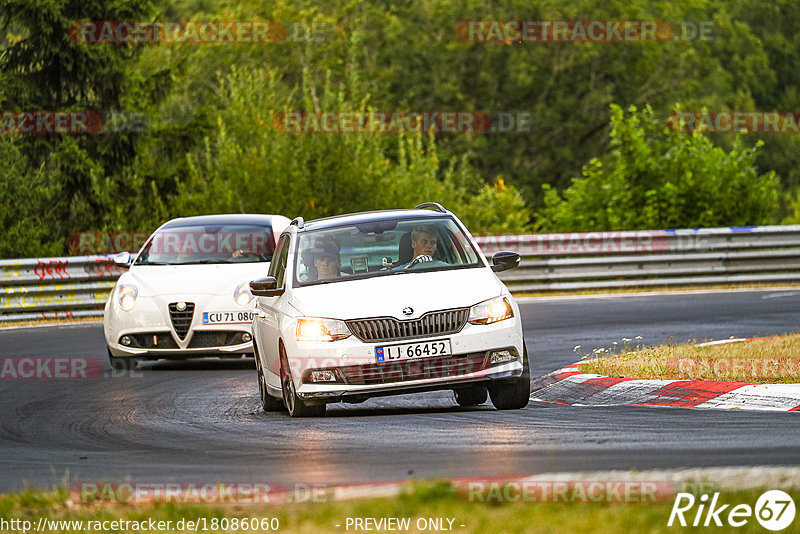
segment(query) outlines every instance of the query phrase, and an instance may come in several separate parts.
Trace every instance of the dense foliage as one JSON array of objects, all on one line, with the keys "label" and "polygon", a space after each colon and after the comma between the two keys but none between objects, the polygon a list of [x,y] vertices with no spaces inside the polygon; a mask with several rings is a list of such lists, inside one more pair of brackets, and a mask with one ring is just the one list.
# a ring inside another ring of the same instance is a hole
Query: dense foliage
[{"label": "dense foliage", "polygon": [[[177,215],[220,212],[263,212],[310,218],[356,210],[411,206],[422,200],[438,200],[454,211],[477,233],[768,224],[800,212],[794,191],[800,190],[800,136],[779,134],[695,135],[666,132],[666,117],[675,109],[798,110],[800,103],[800,5],[793,0],[679,0],[668,3],[639,0],[612,3],[503,0],[498,2],[419,0],[404,2],[279,0],[267,3],[250,0],[172,0],[166,9],[145,0],[0,0],[0,111],[65,110],[119,111],[144,117],[144,128],[79,135],[0,135],[0,217],[6,230],[0,244],[2,258],[65,253],[68,234],[85,231],[146,231]],[[276,129],[273,117],[285,110],[329,111],[390,110],[458,110],[531,113],[531,127],[514,133],[291,134]],[[162,44],[97,44],[78,42],[68,36],[71,24],[88,20],[267,20],[282,22],[286,38],[276,43]],[[669,20],[676,32],[674,40],[647,43],[477,42],[459,39],[459,21],[494,20]],[[691,35],[703,22],[711,33]]]},{"label": "dense foliage", "polygon": [[640,111],[631,106],[627,117],[618,106],[612,106],[610,150],[601,158],[594,158],[583,167],[582,177],[574,180],[561,196],[552,188],[545,185],[545,205],[537,222],[543,230],[580,231],[589,228],[593,230],[625,230],[691,227],[743,226],[754,222],[769,221],[774,212],[778,196],[778,187],[772,171],[758,176],[755,165],[757,149],[735,146],[728,152],[712,144],[705,135],[699,133],[676,135],[659,120],[650,108]]}]

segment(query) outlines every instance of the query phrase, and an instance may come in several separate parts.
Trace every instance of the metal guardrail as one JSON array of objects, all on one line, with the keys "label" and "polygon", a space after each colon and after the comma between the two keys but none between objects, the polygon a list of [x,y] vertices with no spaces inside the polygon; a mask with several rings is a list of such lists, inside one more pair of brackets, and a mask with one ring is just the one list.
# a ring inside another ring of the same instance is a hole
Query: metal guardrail
[{"label": "metal guardrail", "polygon": [[645,231],[601,232],[481,237],[478,241],[487,257],[499,250],[518,251],[523,258],[518,269],[499,274],[513,292],[536,291],[567,291],[643,287],[800,281],[800,225]]},{"label": "metal guardrail", "polygon": [[[800,282],[800,225],[728,228],[518,235],[477,237],[477,241],[487,257],[500,250],[518,251],[523,258],[519,268],[499,274],[513,292],[540,291],[567,291],[620,288],[773,282]],[[43,318],[102,316],[102,308],[116,280],[123,270],[116,266],[108,255],[57,258],[0,260],[0,323]]]},{"label": "metal guardrail", "polygon": [[113,263],[109,255],[55,258],[0,260],[0,323],[45,318],[57,318],[102,316],[102,309],[116,280],[124,271]]}]

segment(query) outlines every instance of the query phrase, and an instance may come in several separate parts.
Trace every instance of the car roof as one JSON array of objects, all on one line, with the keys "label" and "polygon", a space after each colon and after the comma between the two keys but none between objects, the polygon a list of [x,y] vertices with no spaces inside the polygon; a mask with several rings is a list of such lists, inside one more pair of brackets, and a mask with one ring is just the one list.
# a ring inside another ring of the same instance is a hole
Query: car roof
[{"label": "car roof", "polygon": [[312,220],[304,222],[304,227],[297,231],[317,230],[355,223],[365,223],[382,220],[391,219],[398,219],[396,220],[427,218],[431,219],[452,218],[452,213],[435,211],[427,209],[395,209],[391,210],[380,210],[339,215]]},{"label": "car roof", "polygon": [[198,225],[229,224],[242,224],[265,225],[271,225],[274,219],[279,218],[286,219],[278,215],[252,214],[215,214],[213,215],[207,215],[184,217],[170,220],[163,225],[162,228],[170,228]]}]

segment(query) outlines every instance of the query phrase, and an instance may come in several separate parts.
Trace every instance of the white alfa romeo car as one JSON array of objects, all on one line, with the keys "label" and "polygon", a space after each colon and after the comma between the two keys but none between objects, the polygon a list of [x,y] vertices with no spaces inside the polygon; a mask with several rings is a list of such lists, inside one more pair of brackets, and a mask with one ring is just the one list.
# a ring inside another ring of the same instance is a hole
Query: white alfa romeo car
[{"label": "white alfa romeo car", "polygon": [[141,359],[182,358],[212,356],[229,356],[236,357],[253,352],[250,324],[254,316],[254,302],[248,286],[250,279],[266,276],[278,237],[289,224],[289,219],[275,215],[239,215],[229,214],[180,218],[169,221],[154,232],[135,256],[125,251],[115,257],[115,263],[129,269],[118,280],[105,306],[104,329],[110,362],[116,368],[131,368]]},{"label": "white alfa romeo car", "polygon": [[261,401],[265,411],[287,410],[291,416],[320,416],[330,402],[362,402],[369,397],[435,390],[452,390],[459,406],[484,404],[489,396],[497,409],[518,409],[527,405],[530,393],[530,375],[518,305],[494,272],[517,267],[520,255],[512,252],[497,252],[489,265],[476,243],[457,217],[437,203],[425,203],[414,209],[369,212],[332,217],[306,222],[297,217],[282,234],[268,276],[250,282],[251,291],[256,297],[256,316],[253,322],[255,357]]}]

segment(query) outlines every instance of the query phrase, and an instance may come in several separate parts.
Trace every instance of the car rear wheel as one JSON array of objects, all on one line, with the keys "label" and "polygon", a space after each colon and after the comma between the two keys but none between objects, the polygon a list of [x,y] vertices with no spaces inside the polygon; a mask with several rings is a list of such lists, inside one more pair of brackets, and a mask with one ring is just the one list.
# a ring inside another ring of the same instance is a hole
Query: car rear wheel
[{"label": "car rear wheel", "polygon": [[261,405],[265,412],[270,412],[285,411],[285,407],[282,401],[269,395],[265,376],[262,369],[257,347],[254,341],[254,354]]},{"label": "car rear wheel", "polygon": [[486,386],[476,386],[473,387],[454,390],[455,401],[461,406],[465,407],[470,406],[475,406],[483,404],[488,400],[488,392]]},{"label": "car rear wheel", "polygon": [[513,380],[500,382],[489,387],[489,394],[494,405],[499,410],[507,410],[524,408],[529,402],[531,388],[529,363],[526,346],[523,343],[523,374]]},{"label": "car rear wheel", "polygon": [[284,348],[280,346],[281,374],[281,381],[283,400],[290,417],[323,417],[327,409],[325,404],[307,406],[297,394]]},{"label": "car rear wheel", "polygon": [[113,369],[118,370],[132,370],[136,368],[140,358],[132,357],[117,357],[113,356],[109,348],[107,346],[107,350],[109,361]]}]

